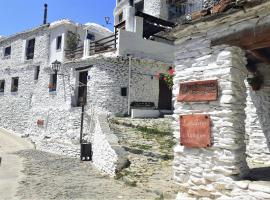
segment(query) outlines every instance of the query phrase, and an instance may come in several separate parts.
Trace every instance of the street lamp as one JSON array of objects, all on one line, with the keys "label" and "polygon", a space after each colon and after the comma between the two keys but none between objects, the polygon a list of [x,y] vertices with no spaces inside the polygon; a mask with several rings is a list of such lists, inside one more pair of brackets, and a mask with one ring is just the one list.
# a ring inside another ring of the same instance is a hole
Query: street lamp
[{"label": "street lamp", "polygon": [[60,69],[62,63],[60,61],[56,60],[53,62],[52,62],[51,66],[53,71],[54,71],[56,75],[57,73]]}]

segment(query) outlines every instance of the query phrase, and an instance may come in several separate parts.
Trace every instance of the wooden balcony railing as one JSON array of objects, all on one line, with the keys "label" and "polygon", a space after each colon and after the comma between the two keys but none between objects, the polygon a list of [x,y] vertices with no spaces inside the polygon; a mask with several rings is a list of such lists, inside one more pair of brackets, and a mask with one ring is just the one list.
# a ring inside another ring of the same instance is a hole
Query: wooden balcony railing
[{"label": "wooden balcony railing", "polygon": [[101,53],[105,52],[112,51],[116,50],[117,46],[118,34],[118,32],[114,32],[116,33],[112,35],[90,43],[89,54],[91,55],[99,53]]},{"label": "wooden balcony railing", "polygon": [[66,59],[78,59],[83,57],[84,46],[80,46],[78,47],[74,50],[65,50],[65,55]]}]

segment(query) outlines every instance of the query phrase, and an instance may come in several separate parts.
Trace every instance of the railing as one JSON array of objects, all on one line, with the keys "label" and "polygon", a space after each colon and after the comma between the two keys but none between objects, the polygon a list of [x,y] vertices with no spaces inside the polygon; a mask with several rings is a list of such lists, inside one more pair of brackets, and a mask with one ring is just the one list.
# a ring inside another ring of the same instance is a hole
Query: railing
[{"label": "railing", "polygon": [[117,46],[118,35],[118,31],[116,31],[115,34],[112,35],[90,43],[89,52],[90,55],[111,51],[116,50]]},{"label": "railing", "polygon": [[74,50],[65,50],[65,55],[67,59],[75,59],[82,58],[83,54],[84,48],[83,46],[79,46],[81,47],[78,47]]}]

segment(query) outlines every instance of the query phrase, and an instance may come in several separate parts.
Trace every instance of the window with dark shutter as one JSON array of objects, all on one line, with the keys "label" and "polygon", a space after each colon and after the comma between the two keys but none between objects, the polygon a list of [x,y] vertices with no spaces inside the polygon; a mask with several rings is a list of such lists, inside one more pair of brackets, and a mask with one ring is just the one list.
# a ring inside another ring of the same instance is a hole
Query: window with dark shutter
[{"label": "window with dark shutter", "polygon": [[49,92],[53,92],[56,91],[57,85],[57,74],[51,74],[50,77],[49,88]]},{"label": "window with dark shutter", "polygon": [[56,50],[60,50],[62,47],[62,36],[58,36],[57,38],[56,45]]},{"label": "window with dark shutter", "polygon": [[0,80],[0,93],[4,93],[5,85],[5,80]]},{"label": "window with dark shutter", "polygon": [[35,39],[32,39],[28,41],[26,51],[26,59],[29,60],[34,58],[34,54],[35,44]]},{"label": "window with dark shutter", "polygon": [[11,88],[11,92],[17,92],[18,90],[19,78],[18,77],[14,77],[13,79],[12,77]]},{"label": "window with dark shutter", "polygon": [[122,89],[121,87],[121,96],[127,96],[127,87],[123,87]]},{"label": "window with dark shutter", "polygon": [[118,17],[119,23],[123,21],[123,13],[124,12],[120,13]]},{"label": "window with dark shutter", "polygon": [[9,57],[11,54],[11,46],[7,47],[6,47],[4,51],[4,57]]},{"label": "window with dark shutter", "polygon": [[35,67],[34,80],[38,80],[40,71],[40,66],[37,66]]}]

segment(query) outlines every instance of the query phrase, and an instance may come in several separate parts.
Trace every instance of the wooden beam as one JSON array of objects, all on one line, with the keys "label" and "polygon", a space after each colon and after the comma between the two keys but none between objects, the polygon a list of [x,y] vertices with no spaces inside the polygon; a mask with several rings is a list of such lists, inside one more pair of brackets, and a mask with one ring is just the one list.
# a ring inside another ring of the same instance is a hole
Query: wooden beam
[{"label": "wooden beam", "polygon": [[253,50],[247,51],[259,60],[264,63],[269,64],[270,64],[270,57],[263,52],[262,50],[258,49],[257,50]]},{"label": "wooden beam", "polygon": [[[221,35],[216,38],[212,39],[211,44],[213,46],[217,45],[228,44],[226,45],[238,46],[246,50],[252,50],[265,48],[270,47],[270,35],[269,37],[270,29],[270,23],[263,24],[259,25],[255,24],[244,24],[249,22],[243,22],[239,27],[239,29],[236,24],[234,27],[229,27],[234,29],[235,31],[232,32],[227,34],[225,31],[225,33],[221,33]],[[242,27],[245,27],[240,30],[238,30]]]}]

